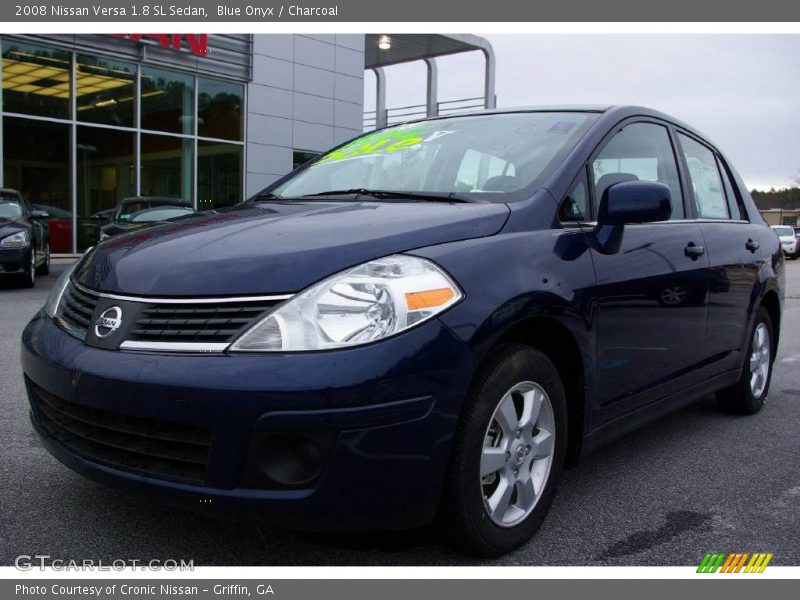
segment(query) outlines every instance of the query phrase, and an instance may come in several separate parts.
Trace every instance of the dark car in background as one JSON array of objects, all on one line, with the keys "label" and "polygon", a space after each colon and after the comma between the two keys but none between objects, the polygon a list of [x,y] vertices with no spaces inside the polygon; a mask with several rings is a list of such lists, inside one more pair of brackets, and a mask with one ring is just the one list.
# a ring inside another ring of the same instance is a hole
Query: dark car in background
[{"label": "dark car in background", "polygon": [[107,222],[100,227],[99,241],[143,227],[149,224],[165,221],[192,214],[196,212],[190,203],[173,198],[151,197],[135,197],[122,200],[110,215]]},{"label": "dark car in background", "polygon": [[50,245],[48,221],[49,216],[47,212],[33,208],[27,200],[19,191],[0,187],[0,276],[13,276],[25,287],[34,287],[37,274],[45,275],[49,273],[50,263]]},{"label": "dark car in background", "polygon": [[101,481],[223,513],[245,514],[291,528],[318,530],[403,529],[441,518],[452,541],[473,554],[497,555],[524,543],[541,527],[564,469],[601,444],[713,392],[721,408],[746,415],[759,411],[766,403],[780,330],[785,274],[779,238],[765,225],[740,176],[719,150],[691,127],[662,113],[637,106],[498,110],[428,119],[370,132],[311,161],[243,204],[148,228],[99,244],[62,277],[22,335],[22,362],[34,426],[49,451],[70,468]]}]

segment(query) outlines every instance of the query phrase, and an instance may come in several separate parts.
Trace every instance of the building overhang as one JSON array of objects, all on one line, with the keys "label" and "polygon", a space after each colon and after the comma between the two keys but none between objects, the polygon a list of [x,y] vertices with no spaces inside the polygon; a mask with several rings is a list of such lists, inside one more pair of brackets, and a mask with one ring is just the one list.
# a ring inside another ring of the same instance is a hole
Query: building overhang
[{"label": "building overhang", "polygon": [[365,39],[365,69],[371,69],[472,51],[480,51],[493,54],[492,48],[488,41],[478,36],[469,34],[386,34],[390,40],[390,47],[386,49],[380,49],[379,43],[384,34],[366,34]]}]

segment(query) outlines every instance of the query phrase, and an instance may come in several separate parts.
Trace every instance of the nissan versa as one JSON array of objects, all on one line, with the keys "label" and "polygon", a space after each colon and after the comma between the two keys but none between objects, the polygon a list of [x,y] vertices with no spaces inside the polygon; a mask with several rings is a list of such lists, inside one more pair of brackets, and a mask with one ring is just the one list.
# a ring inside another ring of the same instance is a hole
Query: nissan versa
[{"label": "nissan versa", "polygon": [[778,238],[762,220],[740,177],[719,150],[691,128],[659,112],[637,107],[557,108],[497,111],[422,120],[369,133],[316,158],[241,205],[139,229],[100,243],[59,279],[45,305],[23,332],[22,361],[34,425],[50,452],[70,468],[98,480],[143,490],[157,497],[262,518],[290,528],[318,530],[401,529],[438,520],[461,549],[495,556],[526,542],[543,522],[564,468],[592,449],[652,419],[713,392],[724,410],[755,414],[766,402],[779,333],[784,287],[784,262]]}]

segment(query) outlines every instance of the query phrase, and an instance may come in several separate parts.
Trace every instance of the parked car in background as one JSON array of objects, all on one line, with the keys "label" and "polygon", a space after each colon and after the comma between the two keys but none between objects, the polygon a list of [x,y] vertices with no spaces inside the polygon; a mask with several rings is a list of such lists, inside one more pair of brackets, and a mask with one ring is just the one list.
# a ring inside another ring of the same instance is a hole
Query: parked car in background
[{"label": "parked car in background", "polygon": [[779,237],[782,249],[787,258],[796,259],[800,254],[800,244],[795,230],[792,226],[784,225],[775,225],[771,227]]},{"label": "parked car in background", "polygon": [[166,221],[194,213],[194,209],[190,203],[172,198],[150,197],[136,197],[122,200],[117,206],[111,215],[109,221],[100,227],[99,241],[158,222]]},{"label": "parked car in background", "polygon": [[33,208],[19,191],[2,187],[0,191],[0,275],[14,275],[25,287],[34,287],[37,274],[48,274],[50,266],[50,249],[48,219],[48,213]]},{"label": "parked car in background", "polygon": [[50,240],[50,249],[51,253],[70,253],[72,248],[72,216],[70,211],[65,209],[49,205],[39,204],[32,204],[33,208],[47,213],[49,215],[48,220]]},{"label": "parked car in background", "polygon": [[419,526],[439,517],[449,540],[478,555],[498,555],[525,543],[542,525],[564,469],[597,446],[711,393],[723,410],[752,415],[765,407],[781,326],[786,266],[778,238],[763,221],[742,179],[721,152],[700,133],[670,116],[640,106],[496,110],[427,119],[370,132],[312,160],[242,204],[167,223],[98,245],[61,278],[22,336],[22,363],[34,427],[48,450],[69,467],[94,479],[222,513],[253,516],[289,528],[320,530],[402,529]]}]

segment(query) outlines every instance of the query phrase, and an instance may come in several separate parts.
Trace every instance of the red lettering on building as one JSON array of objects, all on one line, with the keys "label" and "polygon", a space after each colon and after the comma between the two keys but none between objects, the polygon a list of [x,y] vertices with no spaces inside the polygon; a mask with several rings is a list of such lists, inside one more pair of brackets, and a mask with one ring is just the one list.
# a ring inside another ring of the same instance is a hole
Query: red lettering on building
[{"label": "red lettering on building", "polygon": [[113,37],[124,38],[139,42],[147,39],[157,41],[161,47],[173,50],[179,51],[183,50],[185,42],[189,50],[196,55],[205,56],[208,52],[208,34],[183,34],[175,33],[173,34],[111,34]]}]

